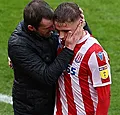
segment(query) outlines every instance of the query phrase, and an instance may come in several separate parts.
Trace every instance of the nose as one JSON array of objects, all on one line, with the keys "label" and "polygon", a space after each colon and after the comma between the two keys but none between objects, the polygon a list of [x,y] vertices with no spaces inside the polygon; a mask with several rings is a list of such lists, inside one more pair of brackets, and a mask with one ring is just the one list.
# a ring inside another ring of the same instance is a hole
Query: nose
[{"label": "nose", "polygon": [[55,28],[56,27],[52,26],[48,29],[51,31],[55,30]]}]

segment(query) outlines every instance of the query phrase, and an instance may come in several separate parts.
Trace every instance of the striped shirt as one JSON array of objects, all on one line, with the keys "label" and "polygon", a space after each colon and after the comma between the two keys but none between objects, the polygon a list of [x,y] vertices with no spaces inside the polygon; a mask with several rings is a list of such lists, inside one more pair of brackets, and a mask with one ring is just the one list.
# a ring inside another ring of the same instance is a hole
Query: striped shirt
[{"label": "striped shirt", "polygon": [[74,57],[71,61],[68,67],[62,74],[58,80],[58,82],[56,94],[56,102],[55,106],[54,115],[94,115],[97,107],[98,101],[98,97],[95,88],[96,87],[107,86],[105,85],[111,84],[111,78],[110,69],[109,58],[106,52],[95,38],[94,38],[87,32],[85,33],[87,33],[79,42],[76,46],[74,50]]}]

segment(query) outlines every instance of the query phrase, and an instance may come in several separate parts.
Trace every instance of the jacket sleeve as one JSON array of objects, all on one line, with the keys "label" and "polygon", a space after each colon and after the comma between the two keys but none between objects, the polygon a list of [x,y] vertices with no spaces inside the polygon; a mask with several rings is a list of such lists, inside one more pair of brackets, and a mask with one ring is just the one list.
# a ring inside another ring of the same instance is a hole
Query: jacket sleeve
[{"label": "jacket sleeve", "polygon": [[98,96],[98,103],[96,113],[95,115],[108,115],[108,111],[110,104],[110,85],[105,85],[107,86],[99,87],[96,88]]},{"label": "jacket sleeve", "polygon": [[12,63],[13,63],[13,67],[16,67],[20,69],[24,72],[28,74],[31,78],[40,82],[44,82],[43,83],[51,85],[55,83],[59,76],[62,74],[63,70],[65,70],[68,64],[72,58],[73,54],[74,55],[73,51],[67,48],[64,48],[62,52],[58,55],[54,61],[54,62],[49,65],[48,65],[35,53],[33,49],[31,49],[25,45],[12,45],[10,46],[9,44],[8,50],[8,54],[11,59]]}]

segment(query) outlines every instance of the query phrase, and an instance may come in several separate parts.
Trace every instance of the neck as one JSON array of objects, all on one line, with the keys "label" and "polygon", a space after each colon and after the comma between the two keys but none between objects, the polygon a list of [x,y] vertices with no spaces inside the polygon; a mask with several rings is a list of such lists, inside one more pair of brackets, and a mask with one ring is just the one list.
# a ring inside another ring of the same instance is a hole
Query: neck
[{"label": "neck", "polygon": [[83,28],[82,33],[80,39],[81,40],[86,34],[85,30]]}]

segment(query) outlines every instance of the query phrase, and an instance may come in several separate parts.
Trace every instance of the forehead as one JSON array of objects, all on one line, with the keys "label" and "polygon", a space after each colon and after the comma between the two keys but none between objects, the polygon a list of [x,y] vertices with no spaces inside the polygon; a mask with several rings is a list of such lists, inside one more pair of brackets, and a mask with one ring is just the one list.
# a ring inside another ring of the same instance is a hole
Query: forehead
[{"label": "forehead", "polygon": [[53,25],[53,20],[45,19],[43,18],[41,22],[40,21],[40,26],[43,27],[48,27],[52,25]]},{"label": "forehead", "polygon": [[60,23],[60,22],[55,21],[55,25],[56,29],[61,30],[66,29],[70,29],[70,27],[72,24],[72,22],[69,23],[69,22]]}]

